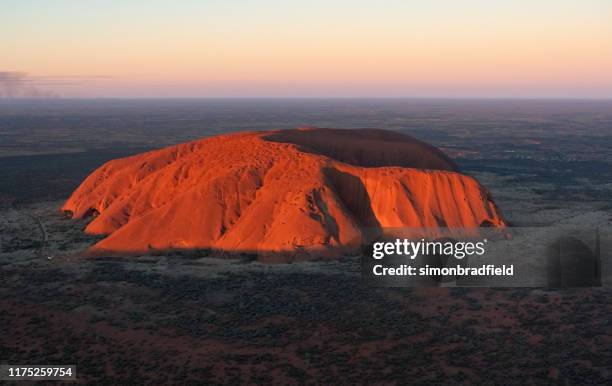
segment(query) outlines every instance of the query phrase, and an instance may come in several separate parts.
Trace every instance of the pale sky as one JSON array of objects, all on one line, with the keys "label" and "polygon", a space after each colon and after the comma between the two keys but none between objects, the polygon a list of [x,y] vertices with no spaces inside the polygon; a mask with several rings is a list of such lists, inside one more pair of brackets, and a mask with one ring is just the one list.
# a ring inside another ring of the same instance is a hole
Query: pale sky
[{"label": "pale sky", "polygon": [[527,1],[441,0],[322,1],[222,0],[187,1],[0,0],[0,92],[18,94],[15,87],[67,97],[513,97],[612,98],[612,0],[531,0]]}]

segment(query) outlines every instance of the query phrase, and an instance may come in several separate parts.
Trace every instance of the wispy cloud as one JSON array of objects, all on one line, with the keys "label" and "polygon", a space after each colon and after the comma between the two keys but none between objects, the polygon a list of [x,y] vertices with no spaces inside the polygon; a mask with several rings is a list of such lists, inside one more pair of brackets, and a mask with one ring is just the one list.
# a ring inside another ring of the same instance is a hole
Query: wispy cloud
[{"label": "wispy cloud", "polygon": [[75,86],[87,81],[111,78],[107,76],[33,76],[25,72],[11,71],[0,71],[0,99],[37,98],[55,98],[60,97],[59,93],[54,91],[54,87],[63,86]]}]

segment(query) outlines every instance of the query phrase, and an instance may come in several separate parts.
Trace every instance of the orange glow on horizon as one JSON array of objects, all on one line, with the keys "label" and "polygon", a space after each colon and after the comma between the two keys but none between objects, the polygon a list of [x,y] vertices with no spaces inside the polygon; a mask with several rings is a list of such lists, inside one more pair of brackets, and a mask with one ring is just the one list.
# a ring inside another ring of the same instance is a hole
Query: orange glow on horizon
[{"label": "orange glow on horizon", "polygon": [[[111,12],[93,19],[63,19],[41,14],[43,33],[27,29],[14,18],[4,27],[15,33],[0,35],[5,54],[0,63],[0,70],[23,71],[33,75],[86,77],[99,74],[105,77],[57,87],[61,94],[68,96],[150,96],[151,92],[164,96],[313,96],[343,96],[494,95],[512,93],[521,88],[525,96],[543,94],[567,96],[573,93],[612,96],[612,6],[593,0],[582,2],[562,1],[558,3],[540,0],[530,7],[501,3],[496,7],[468,2],[464,9],[439,0],[447,6],[442,10],[390,1],[386,8],[357,4],[351,10],[345,2],[331,10],[318,3],[302,17],[287,7],[275,13],[262,5],[258,8],[248,9],[244,7],[215,5],[214,16],[206,17],[206,7],[193,5],[194,16],[187,11],[155,15],[163,9],[151,10],[148,18],[130,19],[129,13],[143,10],[129,8],[124,19]],[[92,12],[84,7],[78,14]]]}]

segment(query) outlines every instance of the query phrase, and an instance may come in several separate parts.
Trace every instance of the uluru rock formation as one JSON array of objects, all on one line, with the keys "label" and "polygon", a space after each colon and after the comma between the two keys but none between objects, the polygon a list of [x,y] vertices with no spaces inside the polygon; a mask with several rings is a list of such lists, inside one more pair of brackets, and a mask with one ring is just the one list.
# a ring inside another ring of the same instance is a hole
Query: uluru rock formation
[{"label": "uluru rock formation", "polygon": [[211,249],[233,253],[246,252],[262,255],[279,254],[291,259],[329,258],[357,251],[368,229],[394,227],[437,228],[476,228],[483,225],[503,227],[504,221],[487,191],[474,179],[459,173],[456,165],[438,149],[409,136],[391,131],[369,129],[355,130],[306,128],[306,129],[247,132],[212,137],[107,162],[87,177],[61,209],[74,218],[97,216],[87,226],[86,233],[109,235],[89,249],[91,253],[134,254],[171,249]]}]

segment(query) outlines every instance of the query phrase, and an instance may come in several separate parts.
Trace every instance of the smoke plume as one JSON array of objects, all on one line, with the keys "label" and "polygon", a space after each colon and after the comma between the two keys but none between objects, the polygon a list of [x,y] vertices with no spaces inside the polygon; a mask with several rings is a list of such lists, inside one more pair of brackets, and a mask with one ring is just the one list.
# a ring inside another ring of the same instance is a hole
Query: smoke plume
[{"label": "smoke plume", "polygon": [[44,87],[49,84],[44,78],[36,77],[32,77],[23,72],[0,71],[0,99],[34,98],[53,98],[58,97],[57,93]]}]

